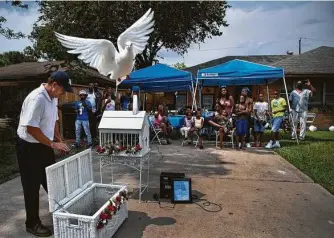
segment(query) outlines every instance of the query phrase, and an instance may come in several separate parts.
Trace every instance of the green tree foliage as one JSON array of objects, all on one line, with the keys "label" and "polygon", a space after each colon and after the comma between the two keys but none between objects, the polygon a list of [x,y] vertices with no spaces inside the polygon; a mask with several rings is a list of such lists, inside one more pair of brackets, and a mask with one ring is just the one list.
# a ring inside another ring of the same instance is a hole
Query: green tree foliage
[{"label": "green tree foliage", "polygon": [[26,47],[23,53],[18,51],[11,51],[0,54],[0,67],[7,66],[7,65],[16,64],[24,62],[36,62],[37,60],[37,58],[30,52],[33,52],[33,49],[30,47]]},{"label": "green tree foliage", "polygon": [[[7,20],[4,16],[0,16],[0,35],[2,35],[8,39],[18,39],[23,38],[26,36],[21,32],[15,32],[15,31],[4,26],[4,25],[7,21]],[[6,1],[6,3],[11,2],[11,4],[12,6],[26,9],[28,8],[28,5],[27,4],[23,4],[22,1],[16,1],[12,0],[14,1]]]},{"label": "green tree foliage", "polygon": [[186,68],[188,67],[184,64],[186,63],[181,62],[183,63],[178,62],[172,65],[172,67],[173,67],[181,70]]},{"label": "green tree foliage", "polygon": [[91,1],[82,2],[70,1],[63,1],[59,2],[49,1],[40,1],[40,11],[41,15],[34,27],[30,37],[34,42],[34,47],[37,52],[45,58],[51,60],[66,60],[71,61],[78,58],[65,52],[66,51],[55,38],[54,31],[68,35],[87,38],[104,39],[108,39],[116,45],[118,36],[138,19],[150,8],[154,9],[155,30],[151,35],[149,43],[142,54],[136,56],[136,68],[142,68],[152,65],[158,55],[159,50],[163,47],[183,55],[192,43],[197,43],[204,42],[204,39],[222,35],[221,27],[229,26],[225,20],[226,9],[229,7],[225,1],[203,1],[185,2],[179,1],[175,2],[161,1],[144,2],[134,1],[113,2]]}]

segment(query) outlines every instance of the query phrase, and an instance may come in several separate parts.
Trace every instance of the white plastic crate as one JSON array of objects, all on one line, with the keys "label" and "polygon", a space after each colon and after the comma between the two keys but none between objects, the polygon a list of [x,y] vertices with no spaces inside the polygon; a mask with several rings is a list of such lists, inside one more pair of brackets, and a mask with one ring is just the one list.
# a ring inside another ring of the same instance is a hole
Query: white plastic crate
[{"label": "white plastic crate", "polygon": [[93,183],[92,159],[91,150],[88,149],[46,168],[49,204],[49,211],[53,213],[54,237],[67,238],[108,238],[112,237],[123,222],[128,216],[127,201],[120,205],[120,209],[108,222],[102,229],[96,229],[100,219],[100,214],[108,207],[110,200],[114,200],[119,195],[121,191],[127,191],[127,187],[120,185],[113,185]]},{"label": "white plastic crate", "polygon": [[[109,144],[115,145],[117,142],[126,148],[130,148],[135,147],[138,143],[142,149],[137,153],[132,156],[142,157],[147,154],[150,150],[149,145],[149,126],[148,117],[145,111],[141,111],[136,114],[131,111],[105,111],[102,116],[101,121],[99,125],[99,132],[100,146],[105,148]],[[128,156],[124,151],[117,153],[117,156]]]}]

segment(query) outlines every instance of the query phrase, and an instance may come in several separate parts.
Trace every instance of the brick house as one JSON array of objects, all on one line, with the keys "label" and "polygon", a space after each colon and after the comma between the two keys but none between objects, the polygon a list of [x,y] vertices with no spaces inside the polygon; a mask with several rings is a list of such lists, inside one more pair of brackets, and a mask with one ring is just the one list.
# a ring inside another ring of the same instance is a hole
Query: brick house
[{"label": "brick house", "polygon": [[[323,46],[298,55],[267,55],[245,56],[228,56],[190,67],[184,70],[191,72],[195,78],[197,71],[201,69],[216,66],[227,62],[234,59],[246,60],[247,61],[271,66],[284,68],[286,81],[287,85],[288,93],[292,91],[297,81],[301,80],[310,79],[317,91],[315,95],[310,101],[310,106],[309,110],[317,114],[314,124],[319,128],[324,129],[328,129],[330,125],[334,125],[334,113],[332,109],[334,102],[334,47],[329,47]],[[219,91],[219,87],[204,87],[202,90],[202,105],[207,103],[214,102],[218,96]],[[269,95],[271,99],[274,90],[278,90],[281,92],[281,96],[286,97],[283,82],[281,79],[276,82],[269,85]],[[264,94],[267,99],[266,86],[261,85],[248,85],[252,92],[252,96],[255,100],[260,91]],[[234,98],[237,98],[243,86],[229,86],[228,89],[231,94]],[[191,105],[191,95],[187,93],[188,105]]]},{"label": "brick house", "polygon": [[[26,96],[34,89],[47,80],[51,72],[58,69],[58,65],[62,65],[63,61],[54,61],[50,62],[28,62],[1,67],[0,68],[0,118],[17,118],[20,112],[22,103]],[[111,82],[108,78],[99,74],[95,69],[83,69],[84,74],[83,74],[80,81],[72,78],[72,85],[74,93],[66,93],[59,98],[59,105],[61,110],[61,105],[73,102],[79,100],[78,92],[83,89],[88,89],[88,82],[98,82],[100,86],[110,85],[114,86],[116,82]],[[61,130],[63,126],[62,113],[59,109],[60,124]],[[71,77],[71,71],[69,73]]]}]

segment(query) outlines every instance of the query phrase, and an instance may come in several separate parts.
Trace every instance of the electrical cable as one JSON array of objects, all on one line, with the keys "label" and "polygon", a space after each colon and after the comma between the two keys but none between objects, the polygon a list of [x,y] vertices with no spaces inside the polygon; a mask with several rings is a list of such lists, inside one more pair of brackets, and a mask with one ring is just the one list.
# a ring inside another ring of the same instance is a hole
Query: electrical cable
[{"label": "electrical cable", "polygon": [[[192,195],[192,199],[193,199],[198,201],[193,201],[194,205],[195,204],[204,210],[204,211],[209,212],[218,212],[222,211],[222,206],[219,204],[211,202],[206,199],[201,199],[196,195]],[[155,193],[153,196],[154,200],[158,203],[160,208],[164,209],[167,208],[174,209],[176,205],[176,203],[175,202],[173,206],[162,206],[159,198],[159,194]],[[218,208],[219,209],[214,210],[210,210],[206,208],[211,206],[214,206]],[[202,204],[200,203],[201,201],[202,203]]]},{"label": "electrical cable", "polygon": [[[196,195],[192,195],[192,198],[198,201],[199,202],[192,202],[194,203],[205,211],[208,212],[218,212],[222,211],[222,206],[219,204],[211,202],[206,199],[198,199],[200,198]],[[213,206],[212,205],[217,207],[219,209],[215,210],[209,210],[205,207]],[[198,203],[200,202],[204,202],[202,204]]]}]

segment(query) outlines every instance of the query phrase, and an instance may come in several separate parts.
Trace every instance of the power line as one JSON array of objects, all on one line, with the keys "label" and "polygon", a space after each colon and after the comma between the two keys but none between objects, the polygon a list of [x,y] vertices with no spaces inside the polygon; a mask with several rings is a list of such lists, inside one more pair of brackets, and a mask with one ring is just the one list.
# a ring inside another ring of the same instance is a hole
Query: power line
[{"label": "power line", "polygon": [[190,47],[189,50],[194,51],[208,51],[221,50],[232,49],[241,48],[245,48],[254,47],[254,45],[264,45],[271,44],[288,41],[295,40],[300,40],[300,38],[302,39],[318,41],[334,43],[334,41],[332,41],[324,40],[311,38],[305,37],[296,38],[298,37],[294,38],[288,39],[276,41],[271,41],[260,43],[262,42],[252,44],[245,46],[235,46],[219,48],[205,49],[198,49]]},{"label": "power line", "polygon": [[227,49],[240,48],[246,48],[254,46],[255,44],[259,45],[263,45],[277,43],[286,41],[295,40],[299,38],[294,38],[292,39],[288,39],[276,41],[261,42],[252,44],[245,46],[239,46],[219,48],[207,49],[200,49],[190,48],[192,47],[188,48],[193,51],[204,51],[221,50]]}]

